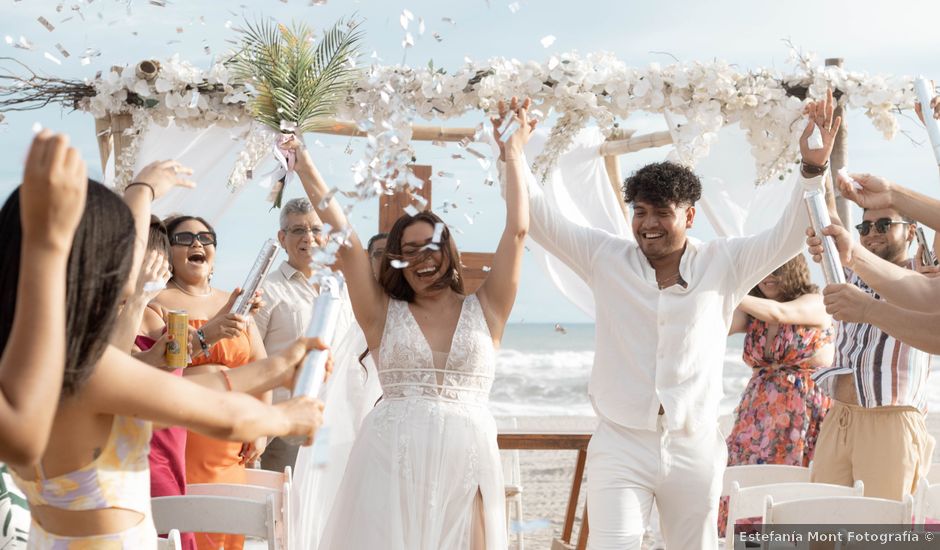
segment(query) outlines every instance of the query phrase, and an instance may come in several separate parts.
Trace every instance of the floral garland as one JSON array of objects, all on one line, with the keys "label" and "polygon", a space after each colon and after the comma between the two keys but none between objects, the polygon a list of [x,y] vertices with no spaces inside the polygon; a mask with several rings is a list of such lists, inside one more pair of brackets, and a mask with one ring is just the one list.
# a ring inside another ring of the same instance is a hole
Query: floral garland
[{"label": "floral garland", "polygon": [[[792,56],[797,71],[783,75],[766,70],[742,72],[724,62],[652,64],[645,68],[628,67],[610,53],[566,54],[550,57],[547,63],[496,58],[485,62],[469,62],[452,74],[432,67],[374,66],[365,71],[345,104],[339,107],[338,116],[355,121],[368,138],[367,156],[353,167],[358,193],[364,198],[410,181],[408,171],[401,168],[412,160],[411,125],[416,119],[451,119],[476,110],[493,113],[498,100],[512,96],[529,96],[541,113],[559,115],[542,154],[533,162],[536,172],[545,175],[581,129],[593,121],[608,135],[619,120],[639,111],[674,114],[685,119],[672,133],[679,158],[689,165],[704,157],[722,125],[738,123],[746,132],[761,183],[790,169],[798,156],[797,137],[803,128],[800,119],[804,101],[787,93],[794,88],[805,88],[807,98],[820,98],[829,86],[841,92],[840,105],[864,110],[874,125],[890,140],[898,130],[897,112],[913,108],[916,97],[911,77],[895,77],[843,71],[840,67],[821,67],[810,57]],[[252,87],[236,83],[224,62],[203,71],[175,57],[163,63],[156,79],[141,79],[132,71],[110,72],[94,81],[95,96],[82,99],[78,107],[98,117],[119,113],[135,113],[135,130],[145,123],[165,125],[171,120],[184,127],[243,124],[249,116],[245,108]],[[256,135],[241,156],[228,185],[234,189],[242,184],[261,156],[263,138]],[[133,152],[120,161],[133,163]]]}]

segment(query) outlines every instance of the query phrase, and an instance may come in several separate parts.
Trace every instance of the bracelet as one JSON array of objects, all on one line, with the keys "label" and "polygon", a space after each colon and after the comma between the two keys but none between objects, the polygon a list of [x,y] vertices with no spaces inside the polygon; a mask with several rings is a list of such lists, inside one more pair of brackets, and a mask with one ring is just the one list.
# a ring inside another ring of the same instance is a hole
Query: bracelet
[{"label": "bracelet", "polygon": [[152,200],[155,200],[155,191],[152,185],[148,183],[144,182],[133,182],[125,187],[125,193],[129,189],[134,186],[146,186],[151,192],[152,196]]},{"label": "bracelet", "polygon": [[205,335],[202,329],[196,329],[196,335],[203,354],[207,357],[209,356],[209,347],[207,343]]},{"label": "bracelet", "polygon": [[801,172],[805,175],[812,177],[819,176],[825,173],[829,166],[828,160],[824,165],[820,166],[810,164],[804,161],[801,161]]},{"label": "bracelet", "polygon": [[219,371],[223,378],[226,386],[227,390],[231,392],[234,391],[233,388],[232,382],[228,373],[224,369]]}]

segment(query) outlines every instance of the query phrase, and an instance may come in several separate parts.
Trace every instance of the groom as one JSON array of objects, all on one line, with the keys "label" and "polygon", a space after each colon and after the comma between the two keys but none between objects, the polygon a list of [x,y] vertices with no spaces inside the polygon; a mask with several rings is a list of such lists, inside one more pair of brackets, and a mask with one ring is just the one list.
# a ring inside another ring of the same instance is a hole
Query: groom
[{"label": "groom", "polygon": [[[802,155],[801,177],[776,226],[754,236],[700,242],[685,235],[695,219],[695,204],[702,194],[699,178],[687,168],[668,162],[646,165],[625,181],[624,200],[632,206],[633,240],[571,222],[548,206],[536,183],[530,181],[530,236],[550,253],[558,257],[592,288],[596,310],[596,353],[588,392],[600,421],[588,449],[587,471],[591,550],[639,549],[654,497],[658,505],[667,549],[717,549],[717,507],[727,450],[717,423],[726,340],[734,309],[751,288],[773,270],[801,252],[807,222],[802,197],[805,190],[823,189],[823,177],[841,119],[834,119],[831,92],[825,100],[807,105],[808,123],[799,142]],[[806,144],[815,123],[822,132],[824,147],[813,150]]]}]

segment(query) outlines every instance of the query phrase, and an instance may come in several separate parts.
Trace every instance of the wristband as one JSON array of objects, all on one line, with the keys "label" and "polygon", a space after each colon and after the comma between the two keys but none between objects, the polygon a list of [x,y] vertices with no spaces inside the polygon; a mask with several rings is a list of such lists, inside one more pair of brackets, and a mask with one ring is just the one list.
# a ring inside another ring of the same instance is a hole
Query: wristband
[{"label": "wristband", "polygon": [[801,171],[805,176],[810,177],[814,177],[819,176],[824,174],[829,167],[829,162],[827,161],[824,165],[820,166],[810,164],[804,161],[801,161]]},{"label": "wristband", "polygon": [[203,354],[207,357],[209,356],[209,347],[207,343],[205,335],[202,329],[200,328],[196,330],[197,338]]},{"label": "wristband", "polygon": [[134,186],[145,186],[151,191],[152,197],[152,201],[155,200],[155,191],[152,185],[148,183],[142,182],[133,182],[125,187],[125,193],[129,189]]}]

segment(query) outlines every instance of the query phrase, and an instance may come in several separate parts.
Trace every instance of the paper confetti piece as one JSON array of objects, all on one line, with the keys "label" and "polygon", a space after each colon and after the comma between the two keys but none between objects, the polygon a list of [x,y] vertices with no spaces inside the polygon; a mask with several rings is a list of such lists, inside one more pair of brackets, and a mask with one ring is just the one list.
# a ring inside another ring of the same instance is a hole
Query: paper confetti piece
[{"label": "paper confetti piece", "polygon": [[19,41],[13,44],[16,48],[27,50],[31,50],[34,48],[33,44],[28,41],[24,36],[20,36]]},{"label": "paper confetti piece", "polygon": [[406,32],[405,38],[402,43],[402,47],[404,48],[408,48],[414,46],[414,39],[410,32]]},{"label": "paper confetti piece", "polygon": [[37,21],[42,25],[50,32],[54,31],[55,28],[45,17],[41,16],[37,18]]},{"label": "paper confetti piece", "polygon": [[42,131],[43,127],[40,122],[34,122],[32,126],[32,130],[34,134],[37,134]]},{"label": "paper confetti piece", "polygon": [[508,5],[508,7],[509,11],[514,14],[518,12],[521,8],[519,2],[513,2]]},{"label": "paper confetti piece", "polygon": [[405,261],[401,261],[396,259],[391,259],[390,262],[391,266],[396,269],[402,269],[408,266],[409,262]]},{"label": "paper confetti piece", "polygon": [[49,60],[59,65],[62,65],[62,61],[50,53],[48,52],[44,52],[44,57]]},{"label": "paper confetti piece", "polygon": [[432,35],[435,39],[438,42],[442,42],[443,39],[439,32],[434,32]]},{"label": "paper confetti piece", "polygon": [[61,44],[57,43],[55,45],[56,48],[63,57],[66,58],[70,57],[70,54]]},{"label": "paper confetti piece", "polygon": [[442,222],[437,222],[434,229],[434,233],[432,237],[432,243],[440,243],[445,226]]},{"label": "paper confetti piece", "polygon": [[449,17],[442,17],[442,21],[446,23],[449,23],[453,25],[456,25],[456,21],[453,18]]},{"label": "paper confetti piece", "polygon": [[552,35],[547,35],[540,40],[541,45],[545,48],[547,48],[551,46],[556,41],[556,37]]},{"label": "paper confetti piece", "polygon": [[409,204],[403,209],[406,214],[413,217],[417,215],[418,215],[419,211],[418,210],[415,206]]}]

